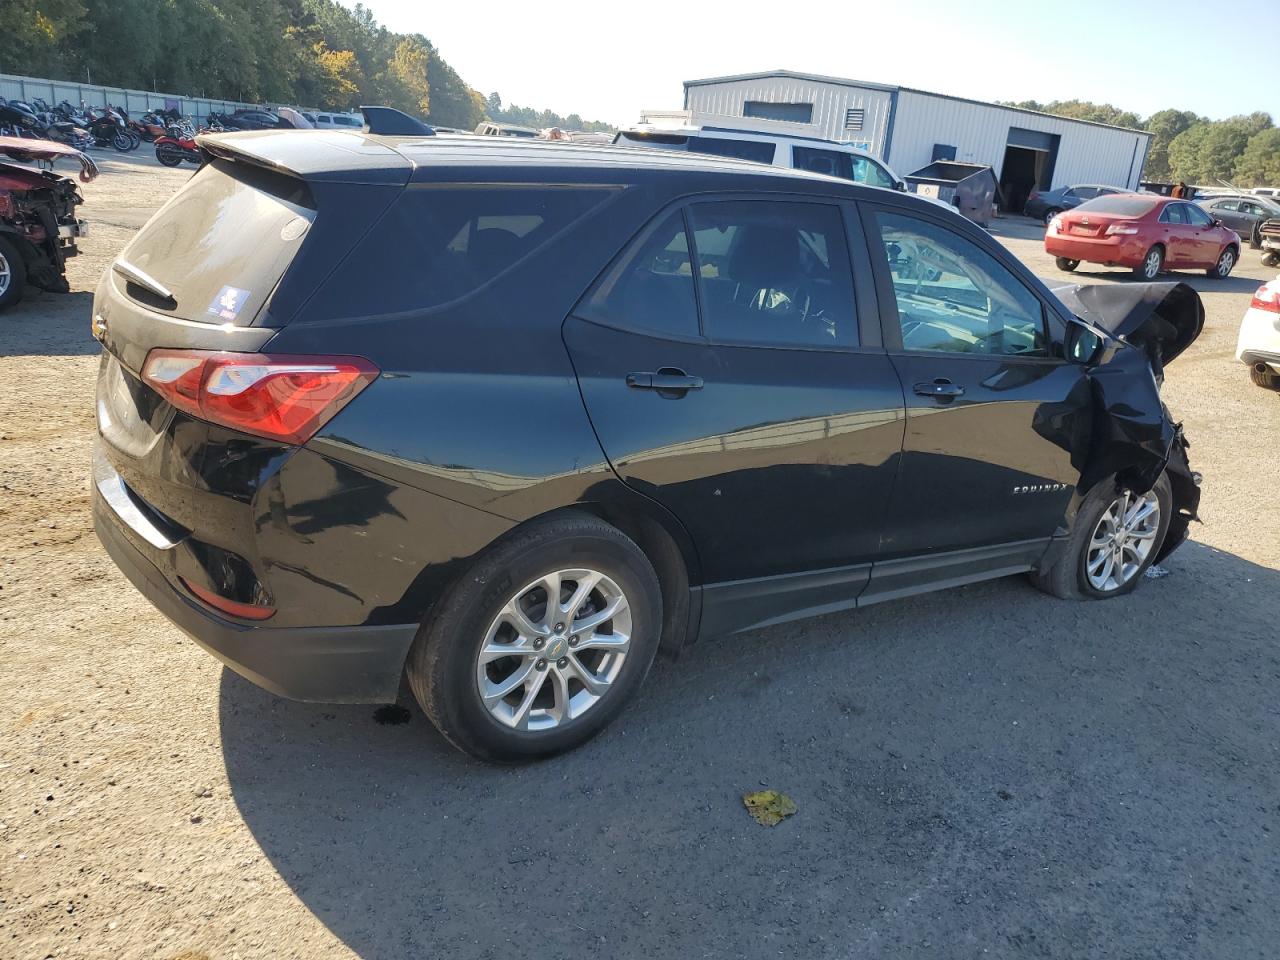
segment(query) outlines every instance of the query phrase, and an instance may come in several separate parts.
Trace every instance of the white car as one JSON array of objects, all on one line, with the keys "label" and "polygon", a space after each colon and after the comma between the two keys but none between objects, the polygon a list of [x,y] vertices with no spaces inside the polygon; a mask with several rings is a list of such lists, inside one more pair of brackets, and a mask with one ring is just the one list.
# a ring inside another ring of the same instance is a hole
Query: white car
[{"label": "white car", "polygon": [[646,122],[620,131],[613,140],[616,145],[727,156],[772,165],[815,172],[884,188],[906,190],[905,182],[882,161],[849,144],[762,131],[678,122],[670,126]]},{"label": "white car", "polygon": [[1236,359],[1250,366],[1251,379],[1258,385],[1271,388],[1280,387],[1280,275],[1258,288],[1242,321],[1238,339]]}]

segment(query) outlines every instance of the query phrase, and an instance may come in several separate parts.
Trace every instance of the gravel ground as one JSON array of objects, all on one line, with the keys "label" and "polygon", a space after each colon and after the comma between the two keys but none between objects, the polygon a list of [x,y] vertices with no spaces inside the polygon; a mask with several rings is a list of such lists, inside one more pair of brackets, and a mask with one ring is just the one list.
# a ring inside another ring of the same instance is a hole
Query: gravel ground
[{"label": "gravel ground", "polygon": [[[91,532],[87,483],[97,346],[88,333],[91,291],[111,256],[189,173],[134,156],[106,159],[83,209],[94,230],[70,268],[71,295],[34,295],[0,321],[0,957],[22,958],[495,957],[956,957],[1274,958],[1280,938],[1280,666],[1274,621],[1280,594],[1280,507],[1275,480],[1280,396],[1254,387],[1231,356],[1237,325],[1255,285],[1269,276],[1253,252],[1226,282],[1187,274],[1209,307],[1206,334],[1169,369],[1165,395],[1192,438],[1192,465],[1205,473],[1203,523],[1167,565],[1170,573],[1126,599],[1098,604],[1056,602],[1015,578],[709,642],[655,669],[639,701],[609,732],[570,756],[523,769],[484,767],[449,749],[414,707],[403,725],[378,724],[370,707],[327,707],[279,701],[225,670],[161,618],[112,567]],[[765,786],[788,792],[800,812],[771,830],[750,821],[739,796]],[[1042,275],[1060,280],[1031,221],[1002,220],[994,232]],[[1111,283],[1120,274],[1098,269],[1080,278]]]}]

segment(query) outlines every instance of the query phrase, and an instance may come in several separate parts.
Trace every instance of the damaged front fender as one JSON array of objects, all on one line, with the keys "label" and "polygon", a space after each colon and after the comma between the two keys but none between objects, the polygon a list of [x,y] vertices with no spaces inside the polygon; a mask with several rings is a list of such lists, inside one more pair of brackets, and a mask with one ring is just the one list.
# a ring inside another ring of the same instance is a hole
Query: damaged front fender
[{"label": "damaged front fender", "polygon": [[1087,435],[1087,443],[1072,448],[1080,476],[1076,497],[1082,498],[1100,482],[1112,478],[1138,492],[1148,491],[1165,472],[1171,488],[1173,511],[1166,538],[1155,560],[1161,560],[1186,539],[1189,522],[1198,518],[1198,477],[1191,471],[1186,452],[1188,445],[1179,423],[1174,422],[1160,396],[1165,366],[1194,342],[1204,328],[1204,307],[1197,292],[1185,283],[1159,283],[1063,287],[1053,291],[1100,343],[1086,363],[1087,403],[1083,389],[1073,397],[1076,417],[1072,431],[1077,441]]}]

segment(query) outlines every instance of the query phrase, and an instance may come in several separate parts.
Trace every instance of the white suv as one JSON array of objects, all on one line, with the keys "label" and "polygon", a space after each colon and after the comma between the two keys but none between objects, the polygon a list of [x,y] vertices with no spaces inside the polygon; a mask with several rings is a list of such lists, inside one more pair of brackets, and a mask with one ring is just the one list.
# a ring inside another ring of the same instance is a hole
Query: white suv
[{"label": "white suv", "polygon": [[905,182],[883,162],[848,144],[825,140],[705,124],[684,123],[669,127],[647,122],[618,132],[613,143],[620,145],[725,156],[768,164],[820,173],[874,186],[905,191]]}]

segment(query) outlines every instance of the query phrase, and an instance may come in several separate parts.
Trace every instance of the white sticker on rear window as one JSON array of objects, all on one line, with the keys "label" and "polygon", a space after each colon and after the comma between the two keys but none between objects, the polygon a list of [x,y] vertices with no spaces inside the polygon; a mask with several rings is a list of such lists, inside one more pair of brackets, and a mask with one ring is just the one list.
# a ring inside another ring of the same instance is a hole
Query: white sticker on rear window
[{"label": "white sticker on rear window", "polygon": [[250,291],[227,285],[222,287],[219,293],[210,305],[207,312],[214,315],[227,322],[234,322],[243,306],[250,296]]}]

